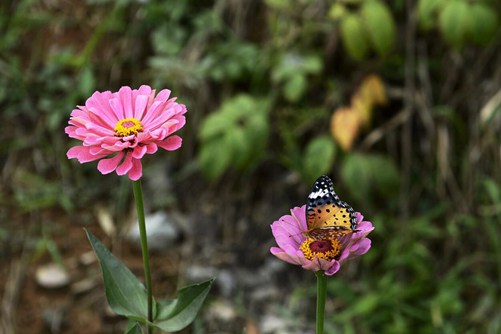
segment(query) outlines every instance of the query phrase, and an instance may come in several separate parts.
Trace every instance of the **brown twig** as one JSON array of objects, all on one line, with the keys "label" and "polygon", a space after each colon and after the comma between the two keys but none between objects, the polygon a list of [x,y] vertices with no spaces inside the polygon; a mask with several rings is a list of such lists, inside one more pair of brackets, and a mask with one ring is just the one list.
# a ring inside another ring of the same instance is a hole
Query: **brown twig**
[{"label": "brown twig", "polygon": [[22,260],[16,260],[12,262],[9,275],[5,285],[1,306],[0,329],[0,333],[15,333],[15,329],[16,325],[15,320],[15,311],[18,300],[20,288],[25,270],[25,266],[22,262]]},{"label": "brown twig", "polygon": [[[414,73],[415,65],[415,46],[416,24],[415,1],[411,0],[406,0],[407,22],[405,34],[405,82],[404,109],[405,113],[412,113],[414,108],[413,105],[413,99],[415,95],[415,77]],[[413,151],[412,150],[412,119],[410,116],[404,124],[401,139],[401,164],[402,170],[400,218],[404,222],[409,216],[409,208],[410,204],[409,199],[411,183],[411,172]]]}]

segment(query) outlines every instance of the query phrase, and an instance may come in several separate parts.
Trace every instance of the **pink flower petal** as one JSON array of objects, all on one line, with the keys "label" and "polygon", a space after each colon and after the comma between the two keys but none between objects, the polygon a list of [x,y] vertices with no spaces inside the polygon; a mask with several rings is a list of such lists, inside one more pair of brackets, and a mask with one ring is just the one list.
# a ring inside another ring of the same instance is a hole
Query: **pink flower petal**
[{"label": "pink flower petal", "polygon": [[118,175],[124,175],[128,173],[132,168],[133,166],[132,159],[132,155],[131,153],[127,153],[124,160],[123,160],[122,164],[121,164],[117,167],[116,171]]},{"label": "pink flower petal", "polygon": [[116,141],[115,143],[109,144],[108,143],[106,144],[101,145],[102,148],[110,151],[115,152],[121,151],[130,147],[130,143],[128,142]]},{"label": "pink flower petal", "polygon": [[140,159],[145,155],[147,151],[147,147],[145,146],[139,146],[135,147],[132,153],[132,157],[135,159]]},{"label": "pink flower petal", "polygon": [[312,260],[307,262],[307,263],[302,266],[304,269],[314,271],[325,270],[322,266],[321,262],[319,258],[315,258]]},{"label": "pink flower petal", "polygon": [[99,171],[103,174],[107,174],[112,172],[116,169],[118,165],[122,160],[124,153],[120,151],[117,155],[111,158],[107,159],[101,159],[99,162],[97,167]]},{"label": "pink flower petal", "polygon": [[140,95],[136,98],[134,111],[134,115],[133,117],[139,120],[141,120],[146,109],[149,97],[145,95]]},{"label": "pink flower petal", "polygon": [[144,127],[145,126],[148,130],[149,131],[151,131],[151,127],[150,125],[151,119],[155,119],[155,116],[163,110],[164,103],[157,101],[151,104],[148,108],[148,112],[143,115],[142,119],[140,119]]},{"label": "pink flower petal", "polygon": [[92,150],[88,147],[81,146],[77,146],[72,148],[67,152],[67,157],[71,159],[72,158],[77,158],[77,160],[81,163],[83,163],[97,160],[107,155],[108,154],[92,154],[90,151]]},{"label": "pink flower petal", "polygon": [[96,92],[86,101],[85,105],[88,110],[99,116],[109,124],[114,124],[119,120],[114,114],[111,109],[109,105],[109,100],[112,96],[111,92],[107,91],[102,93]]},{"label": "pink flower petal", "polygon": [[[170,121],[174,124],[168,129],[171,133],[178,130],[184,126],[186,122],[186,117],[182,116],[181,115],[179,112],[178,114],[172,117]],[[177,122],[172,122],[172,121],[176,121]]]},{"label": "pink flower petal", "polygon": [[324,273],[329,276],[333,275],[338,272],[341,266],[341,265],[338,261],[334,261],[334,263],[329,269],[325,270],[325,272]]},{"label": "pink flower petal", "polygon": [[139,95],[143,95],[150,96],[152,93],[152,88],[150,86],[146,85],[141,85],[137,91],[138,96]]},{"label": "pink flower petal", "polygon": [[[116,117],[110,117],[110,115],[103,114],[101,111],[93,107],[84,110],[86,115],[81,116],[82,121],[84,119],[96,128],[99,127],[104,129],[108,129],[111,131],[114,127],[117,121],[113,119]],[[89,125],[88,123],[87,129]]]},{"label": "pink flower petal", "polygon": [[274,236],[278,246],[281,247],[291,246],[298,249],[301,244],[304,240],[304,237],[295,225],[286,223],[286,220],[282,220],[283,216],[279,221],[272,224],[271,226],[272,232]]},{"label": "pink flower petal", "polygon": [[122,86],[118,92],[118,94],[120,98],[120,103],[123,108],[125,118],[130,118],[134,117],[133,103],[132,98],[132,90],[131,88],[127,86]]},{"label": "pink flower petal", "polygon": [[270,252],[278,258],[286,262],[293,264],[299,265],[301,264],[300,261],[297,260],[297,258],[291,257],[290,254],[287,253],[278,248],[274,247],[270,249]]},{"label": "pink flower petal", "polygon": [[151,124],[154,122],[158,123],[159,118],[160,119],[161,117],[163,122],[164,121],[172,116],[173,115],[168,115],[166,112],[165,106],[165,102],[156,101],[155,100],[142,120],[143,126],[145,126],[150,132],[152,128],[154,128]]},{"label": "pink flower petal", "polygon": [[147,146],[147,154],[154,154],[158,149],[157,145],[154,143],[149,143]]},{"label": "pink flower petal", "polygon": [[308,228],[307,229],[306,216],[306,205],[304,205],[300,207],[296,207],[292,209],[291,210],[292,216],[294,217],[296,224],[298,224],[300,230],[305,232]]},{"label": "pink flower petal", "polygon": [[[71,116],[65,131],[68,136],[83,142],[83,146],[76,146],[67,151],[67,155],[69,159],[75,158],[82,163],[99,160],[97,169],[104,174],[110,173],[115,170],[119,176],[127,174],[133,180],[139,179],[142,175],[142,166],[140,160],[146,154],[152,154],[157,152],[159,146],[170,151],[177,149],[181,146],[182,141],[180,137],[172,134],[184,126],[186,106],[175,102],[176,98],[169,98],[171,92],[165,89],[160,91],[155,97],[155,91],[145,84],[137,89],[132,89],[126,86],[120,88],[118,92],[113,93],[109,91],[101,92],[96,92],[85,102],[85,106],[78,106],[71,111]],[[114,130],[117,122],[126,118],[134,118],[140,122],[143,129],[135,133],[133,132],[124,137],[118,137]]]},{"label": "pink flower petal", "polygon": [[66,154],[68,159],[77,158],[79,153],[81,149],[81,146],[77,146],[70,148]]},{"label": "pink flower petal", "polygon": [[162,141],[157,143],[158,146],[168,151],[172,151],[177,149],[181,147],[182,143],[182,138],[176,135],[173,135]]},{"label": "pink flower petal", "polygon": [[371,240],[367,238],[363,238],[358,242],[350,247],[350,253],[353,255],[357,256],[365,254],[371,247]]},{"label": "pink flower petal", "polygon": [[172,122],[173,120],[173,113],[166,109],[157,108],[157,114],[153,111],[147,114],[151,117],[145,117],[143,120],[143,124],[150,132],[157,129],[166,123],[167,121]]},{"label": "pink flower petal", "polygon": [[134,181],[137,181],[142,175],[142,165],[140,161],[141,160],[135,159],[132,160],[133,165],[128,174],[129,178]]},{"label": "pink flower petal", "polygon": [[110,106],[113,111],[114,115],[119,119],[117,120],[121,120],[125,118],[126,118],[125,115],[124,111],[123,106],[119,98],[112,98],[114,99],[110,99],[109,102]]},{"label": "pink flower petal", "polygon": [[155,101],[159,101],[164,102],[168,100],[170,95],[171,91],[167,89],[162,89],[157,95],[155,99]]}]

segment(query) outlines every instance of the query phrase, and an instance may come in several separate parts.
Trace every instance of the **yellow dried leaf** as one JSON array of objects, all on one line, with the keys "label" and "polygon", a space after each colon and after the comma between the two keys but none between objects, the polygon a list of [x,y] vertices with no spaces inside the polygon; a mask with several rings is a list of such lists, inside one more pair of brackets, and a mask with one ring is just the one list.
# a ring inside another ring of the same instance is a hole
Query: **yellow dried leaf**
[{"label": "yellow dried leaf", "polygon": [[331,133],[334,139],[336,140],[343,150],[347,151],[351,149],[354,142],[359,132],[361,124],[361,119],[357,112],[356,112],[351,108],[346,107],[342,107],[335,110],[331,118]]},{"label": "yellow dried leaf", "polygon": [[363,96],[364,100],[369,101],[370,104],[375,105],[386,105],[388,102],[384,84],[380,77],[376,75],[370,75],[364,79],[360,87],[359,92]]},{"label": "yellow dried leaf", "polygon": [[372,101],[365,96],[359,92],[357,92],[352,96],[351,103],[351,109],[360,119],[361,125],[365,127],[369,127],[372,117],[372,105],[373,107]]}]

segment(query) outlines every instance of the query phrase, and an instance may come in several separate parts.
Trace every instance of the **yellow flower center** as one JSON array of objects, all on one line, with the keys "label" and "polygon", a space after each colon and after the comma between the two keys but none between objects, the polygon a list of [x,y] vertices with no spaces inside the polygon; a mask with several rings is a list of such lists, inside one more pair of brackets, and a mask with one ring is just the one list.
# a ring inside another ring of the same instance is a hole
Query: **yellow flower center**
[{"label": "yellow flower center", "polygon": [[139,120],[138,120],[134,118],[126,118],[117,122],[115,127],[114,130],[117,136],[124,137],[134,134],[134,135],[138,133],[143,131],[143,128]]},{"label": "yellow flower center", "polygon": [[341,244],[338,240],[334,238],[330,238],[322,240],[316,240],[310,237],[303,241],[300,248],[304,255],[307,259],[311,260],[316,257],[321,258],[327,260],[331,260],[340,254],[342,248]]}]

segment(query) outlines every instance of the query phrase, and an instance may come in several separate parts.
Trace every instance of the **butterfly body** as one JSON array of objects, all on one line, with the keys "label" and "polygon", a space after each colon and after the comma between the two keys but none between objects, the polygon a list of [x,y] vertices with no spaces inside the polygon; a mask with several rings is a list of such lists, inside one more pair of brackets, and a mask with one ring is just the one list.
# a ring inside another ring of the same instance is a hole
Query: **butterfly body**
[{"label": "butterfly body", "polygon": [[331,237],[338,237],[356,231],[357,221],[355,212],[352,207],[345,202],[340,200],[339,196],[335,193],[332,181],[328,176],[321,176],[316,180],[308,197],[306,211],[306,215],[308,230],[303,233],[308,236],[314,239],[319,240]]}]

